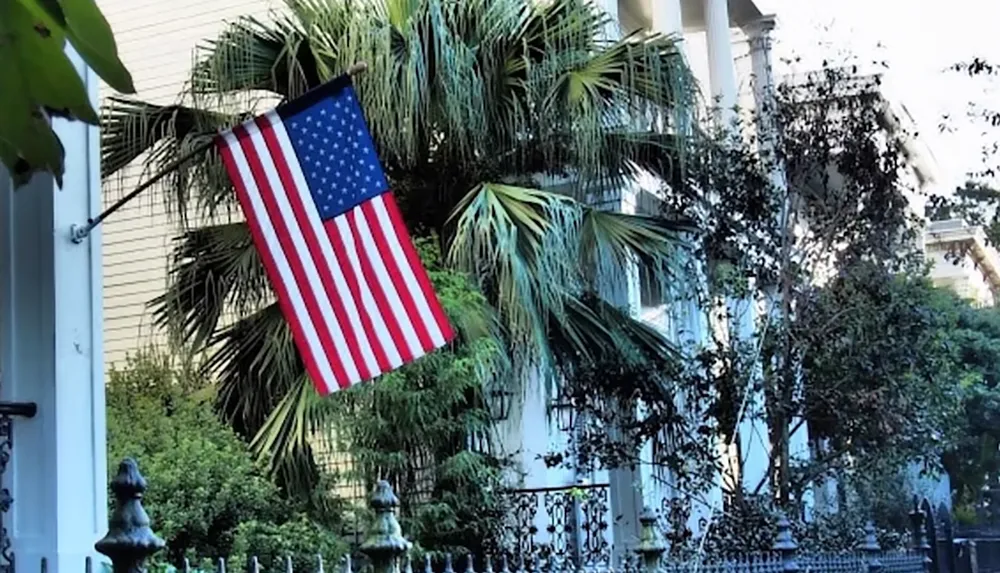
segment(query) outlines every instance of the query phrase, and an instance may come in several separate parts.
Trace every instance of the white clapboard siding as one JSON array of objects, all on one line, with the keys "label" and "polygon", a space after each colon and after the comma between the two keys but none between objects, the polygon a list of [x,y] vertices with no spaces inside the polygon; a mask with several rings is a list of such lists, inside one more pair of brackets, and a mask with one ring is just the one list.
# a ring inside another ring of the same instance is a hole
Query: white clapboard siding
[{"label": "white clapboard siding", "polygon": [[[124,0],[97,0],[115,33],[121,57],[132,74],[140,99],[160,104],[175,103],[189,75],[196,45],[217,35],[227,23],[242,15],[266,18],[271,7],[276,4],[273,0]],[[151,344],[162,344],[164,336],[153,328],[147,303],[165,289],[170,243],[178,227],[167,215],[162,190],[152,188],[108,219],[103,225],[104,269],[104,343],[106,368],[123,361],[126,354]],[[114,176],[104,183],[104,205],[108,206],[140,182],[139,168],[129,169],[123,176]],[[114,93],[104,85],[101,92],[102,99]]]}]

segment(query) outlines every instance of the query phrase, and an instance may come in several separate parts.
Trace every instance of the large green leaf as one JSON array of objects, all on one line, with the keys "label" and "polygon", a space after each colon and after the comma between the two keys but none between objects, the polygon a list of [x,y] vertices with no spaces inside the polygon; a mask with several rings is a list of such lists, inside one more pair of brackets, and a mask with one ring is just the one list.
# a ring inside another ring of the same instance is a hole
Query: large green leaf
[{"label": "large green leaf", "polygon": [[119,58],[117,47],[110,27],[94,0],[58,0],[65,16],[67,37],[75,49],[89,66],[114,89],[123,93],[135,93],[132,77]]},{"label": "large green leaf", "polygon": [[[25,183],[34,171],[49,170],[60,184],[63,171],[63,149],[49,125],[41,106],[48,105],[62,109],[80,107],[81,101],[95,121],[97,116],[90,107],[82,82],[56,43],[62,42],[59,28],[48,28],[18,2],[0,3],[0,77],[4,78],[5,86],[0,91],[0,157],[18,185]],[[72,77],[62,81],[56,75],[68,67]],[[58,93],[46,93],[53,89]]]},{"label": "large green leaf", "polygon": [[66,23],[65,16],[62,9],[57,0],[16,0],[36,18],[43,22],[45,26],[51,29],[59,29],[65,31]]},{"label": "large green leaf", "polygon": [[64,52],[65,34],[58,28],[48,28],[19,3],[15,2],[9,14],[9,23],[15,35],[15,57],[20,60],[21,85],[27,87],[28,96],[37,104],[95,125],[100,121],[93,108],[84,82]]}]

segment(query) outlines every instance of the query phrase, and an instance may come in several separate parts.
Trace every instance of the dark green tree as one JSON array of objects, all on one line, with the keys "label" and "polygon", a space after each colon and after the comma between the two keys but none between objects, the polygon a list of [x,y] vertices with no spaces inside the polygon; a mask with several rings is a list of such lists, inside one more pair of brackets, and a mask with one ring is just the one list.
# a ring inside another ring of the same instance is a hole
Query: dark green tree
[{"label": "dark green tree", "polygon": [[[102,129],[103,175],[110,175],[138,160],[154,173],[224,128],[259,110],[220,108],[219,101],[288,101],[362,60],[369,69],[355,80],[381,158],[412,232],[439,236],[450,268],[470,274],[493,307],[507,351],[521,370],[553,364],[552,341],[563,340],[584,357],[594,349],[639,347],[653,356],[668,357],[673,349],[654,331],[596,297],[598,276],[609,277],[624,261],[634,261],[667,282],[679,231],[689,227],[667,217],[625,215],[591,208],[586,201],[596,192],[617,188],[644,169],[668,180],[680,177],[687,145],[672,126],[693,112],[695,93],[690,73],[672,38],[639,33],[615,42],[604,38],[608,17],[587,0],[431,0],[371,2],[288,0],[273,20],[237,19],[201,52],[182,105],[164,106],[124,99],[115,102]],[[191,207],[208,225],[188,230],[175,245],[168,292],[154,303],[158,324],[172,328],[187,346],[211,354],[207,367],[220,381],[221,412],[291,486],[305,492],[313,486],[309,434],[331,421],[313,394],[244,223],[222,221],[235,196],[214,149],[208,149],[165,179],[167,193],[183,218]],[[463,344],[475,336],[465,328],[470,316],[453,315]],[[236,322],[221,321],[231,311]]]},{"label": "dark green tree", "polygon": [[[255,461],[246,442],[221,421],[213,408],[213,388],[192,365],[155,351],[144,351],[131,358],[120,368],[111,368],[107,390],[108,457],[113,461],[128,457],[137,459],[149,486],[144,502],[157,532],[169,543],[165,558],[179,567],[184,557],[196,561],[229,557],[240,559],[249,546],[263,558],[292,556],[302,566],[310,565],[318,552],[331,562],[343,554],[345,547],[336,534],[339,525],[334,518],[321,523],[304,515],[305,505],[287,500]],[[265,566],[282,565],[278,560]]]}]

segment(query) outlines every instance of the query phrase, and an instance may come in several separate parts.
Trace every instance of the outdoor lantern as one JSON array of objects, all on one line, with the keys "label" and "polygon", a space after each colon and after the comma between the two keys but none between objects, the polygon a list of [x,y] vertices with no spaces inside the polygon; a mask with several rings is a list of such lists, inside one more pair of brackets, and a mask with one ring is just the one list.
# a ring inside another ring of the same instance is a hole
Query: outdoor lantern
[{"label": "outdoor lantern", "polygon": [[549,405],[550,414],[554,415],[557,421],[560,430],[568,432],[573,430],[575,426],[575,408],[571,399],[560,393],[559,397],[551,401]]},{"label": "outdoor lantern", "polygon": [[504,421],[509,418],[510,410],[513,392],[503,389],[493,389],[488,392],[488,405],[491,418],[495,421]]}]

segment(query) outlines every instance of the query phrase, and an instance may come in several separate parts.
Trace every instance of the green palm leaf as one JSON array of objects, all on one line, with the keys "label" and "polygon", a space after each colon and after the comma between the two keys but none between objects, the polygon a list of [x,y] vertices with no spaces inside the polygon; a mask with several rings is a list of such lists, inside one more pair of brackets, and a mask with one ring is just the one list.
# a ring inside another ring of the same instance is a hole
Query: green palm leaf
[{"label": "green palm leaf", "polygon": [[[413,233],[437,237],[448,249],[443,262],[430,262],[432,278],[443,299],[481,298],[489,312],[471,312],[455,302],[445,302],[465,344],[482,339],[496,340],[517,367],[559,367],[593,353],[615,352],[653,359],[672,359],[674,349],[654,331],[596,296],[625,265],[640,265],[659,281],[672,282],[679,237],[692,229],[684,222],[590,210],[585,201],[642,176],[653,176],[684,190],[686,151],[697,134],[686,128],[696,100],[696,87],[671,37],[634,35],[614,43],[602,38],[608,18],[588,0],[377,0],[365,1],[286,0],[285,10],[270,19],[241,18],[203,45],[184,100],[193,104],[169,107],[119,100],[107,115],[104,143],[107,175],[136,164],[153,173],[223,128],[331,78],[359,60],[367,62],[368,71],[354,81],[378,150]],[[168,291],[152,303],[157,324],[170,328],[183,341],[209,353],[209,367],[220,383],[220,408],[276,471],[295,484],[310,472],[308,432],[334,419],[323,401],[312,399],[303,369],[243,224],[222,222],[185,232],[174,245]],[[215,151],[209,147],[165,181],[172,205],[183,218],[193,204],[198,216],[217,217],[233,204],[233,192]],[[480,373],[485,379],[496,369],[489,365]],[[469,291],[466,274],[477,287]]]},{"label": "green palm leaf", "polygon": [[202,227],[186,231],[175,240],[166,292],[151,301],[155,323],[175,334],[184,345],[201,348],[207,345],[219,327],[224,314],[229,312],[244,316],[260,307],[272,297],[262,262],[252,240],[248,225],[242,222]]}]

